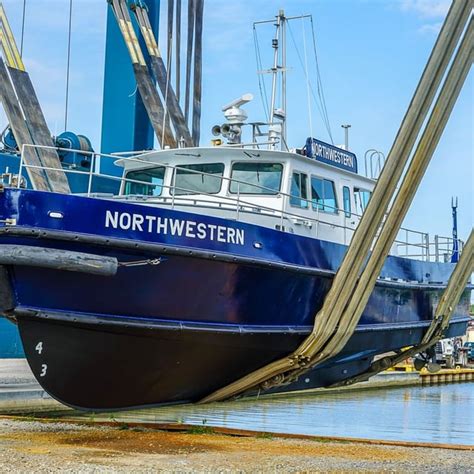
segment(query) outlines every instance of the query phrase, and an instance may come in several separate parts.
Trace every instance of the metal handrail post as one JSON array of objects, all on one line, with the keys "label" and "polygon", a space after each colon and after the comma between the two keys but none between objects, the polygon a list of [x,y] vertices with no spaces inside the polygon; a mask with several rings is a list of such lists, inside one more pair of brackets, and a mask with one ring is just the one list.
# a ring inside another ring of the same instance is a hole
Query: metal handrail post
[{"label": "metal handrail post", "polygon": [[282,195],[281,193],[279,194],[282,200],[281,212],[280,221],[280,230],[284,231],[283,230],[284,217],[285,199],[285,195]]},{"label": "metal handrail post", "polygon": [[22,144],[21,149],[20,161],[19,168],[19,176],[17,186],[18,189],[22,188],[21,187],[21,181],[23,169],[23,165],[24,151],[26,145],[24,144]]},{"label": "metal handrail post", "polygon": [[125,187],[126,182],[125,173],[123,173],[120,179],[120,182],[119,195],[122,195],[124,193]]},{"label": "metal handrail post", "polygon": [[172,209],[174,209],[175,200],[176,188],[176,176],[177,172],[176,167],[171,168],[174,169],[173,174],[172,186],[170,191],[172,191],[172,202],[171,200]]},{"label": "metal handrail post", "polygon": [[89,171],[88,185],[87,192],[87,196],[90,197],[92,186],[92,180],[93,172],[95,164],[95,152],[91,157],[91,165]]},{"label": "metal handrail post", "polygon": [[240,182],[238,182],[237,192],[236,215],[236,220],[239,221],[240,215]]},{"label": "metal handrail post", "polygon": [[409,241],[408,232],[409,232],[407,228],[406,230],[406,256],[408,256],[408,252],[409,250],[408,251]]},{"label": "metal handrail post", "polygon": [[319,235],[320,218],[319,214],[320,210],[319,206],[317,203],[316,210],[316,218],[317,222],[316,231],[316,237],[320,236]]},{"label": "metal handrail post", "polygon": [[343,233],[344,239],[344,244],[348,243],[347,242],[347,218],[345,212],[344,215],[344,235]]},{"label": "metal handrail post", "polygon": [[426,261],[430,261],[430,245],[429,234],[427,233],[425,233],[424,236],[426,252]]}]

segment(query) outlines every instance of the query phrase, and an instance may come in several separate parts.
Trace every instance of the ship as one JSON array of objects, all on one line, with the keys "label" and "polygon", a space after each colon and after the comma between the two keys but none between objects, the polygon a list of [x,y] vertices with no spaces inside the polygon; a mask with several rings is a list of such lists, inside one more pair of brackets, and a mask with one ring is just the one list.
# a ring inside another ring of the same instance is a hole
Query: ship
[{"label": "ship", "polygon": [[[360,174],[357,156],[345,146],[336,146],[310,136],[300,147],[290,149],[286,143],[284,110],[271,105],[271,121],[249,123],[243,106],[253,98],[248,93],[223,107],[226,122],[213,128],[215,139],[212,147],[178,145],[122,158],[92,153],[88,171],[57,169],[28,163],[28,145],[22,148],[20,170],[29,171],[31,176],[64,185],[61,191],[29,190],[20,178],[0,192],[0,312],[18,325],[28,363],[41,386],[58,401],[77,409],[99,411],[199,401],[219,389],[293,352],[312,331],[315,316],[320,310],[377,184],[377,176]],[[459,253],[463,242],[437,238],[435,249],[424,231],[400,230],[357,326],[344,348],[334,357],[308,370],[303,376],[276,390],[292,391],[338,384],[366,372],[377,357],[419,344],[430,324],[455,266],[450,260],[454,243]],[[468,323],[471,286],[466,287],[444,333],[445,338],[463,335]],[[82,174],[89,185],[80,194],[64,190],[67,173]],[[122,170],[121,176],[101,172],[94,161],[110,159]],[[117,192],[97,192],[91,184],[97,179],[119,185]],[[249,143],[242,140],[244,126],[252,130]]]},{"label": "ship", "polygon": [[[46,391],[61,402],[74,407],[96,410],[196,401],[220,387],[294,350],[311,330],[314,314],[319,310],[339,265],[375,182],[355,173],[356,160],[352,153],[312,140],[318,155],[230,147],[192,148],[158,151],[122,161],[124,176],[120,194],[108,197],[80,196],[6,187],[0,196],[0,248],[14,251],[17,259],[4,267],[1,283],[2,312],[17,322],[30,368]],[[454,266],[450,263],[423,261],[394,255],[389,256],[355,333],[338,358],[308,373],[298,386],[325,386],[365,371],[375,356],[420,342]],[[467,325],[470,297],[467,289],[452,319],[446,337],[464,334]]]}]

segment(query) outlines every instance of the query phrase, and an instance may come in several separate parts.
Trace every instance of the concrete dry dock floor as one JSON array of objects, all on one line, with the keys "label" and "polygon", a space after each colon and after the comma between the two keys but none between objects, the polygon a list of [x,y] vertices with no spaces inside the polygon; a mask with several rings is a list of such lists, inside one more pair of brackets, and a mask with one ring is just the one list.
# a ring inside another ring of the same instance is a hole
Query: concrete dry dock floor
[{"label": "concrete dry dock floor", "polygon": [[383,472],[474,472],[474,447],[465,446],[437,447],[416,446],[412,443],[399,443],[393,442],[385,444],[343,440],[335,441],[328,438],[309,438],[301,439],[260,434],[254,436],[243,432],[238,436],[213,432],[208,429],[187,427],[187,431],[166,431],[126,425],[104,426],[8,417],[0,417],[0,472],[219,472]]}]

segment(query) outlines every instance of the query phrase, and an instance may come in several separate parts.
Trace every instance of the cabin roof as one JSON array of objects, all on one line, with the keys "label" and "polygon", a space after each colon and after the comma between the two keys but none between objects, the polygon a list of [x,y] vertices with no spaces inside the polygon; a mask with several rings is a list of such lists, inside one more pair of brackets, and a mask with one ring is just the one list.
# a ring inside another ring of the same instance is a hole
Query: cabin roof
[{"label": "cabin roof", "polygon": [[200,160],[205,161],[218,159],[227,161],[242,160],[254,161],[258,160],[265,161],[292,162],[303,163],[307,166],[314,167],[315,170],[322,168],[333,172],[337,174],[344,175],[351,179],[355,179],[374,185],[376,181],[359,174],[331,165],[316,160],[293,152],[287,152],[278,150],[258,149],[246,149],[234,147],[219,146],[217,147],[194,147],[153,151],[128,158],[122,158],[116,161],[115,165],[124,167],[127,170],[144,168],[152,164],[157,164],[173,165],[176,161],[177,165],[184,162],[188,163],[190,159],[199,163]]}]

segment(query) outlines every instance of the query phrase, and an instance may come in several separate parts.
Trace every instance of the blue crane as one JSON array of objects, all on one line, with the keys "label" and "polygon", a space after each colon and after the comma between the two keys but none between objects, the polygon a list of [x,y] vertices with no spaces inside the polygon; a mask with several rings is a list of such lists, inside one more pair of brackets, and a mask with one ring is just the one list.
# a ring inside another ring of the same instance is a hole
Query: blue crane
[{"label": "blue crane", "polygon": [[[110,153],[137,150],[135,151],[146,150],[153,148],[154,140],[154,133],[140,94],[136,92],[136,82],[132,66],[123,37],[115,19],[113,9],[109,8],[107,14],[104,90],[103,95],[101,148],[102,153]],[[158,37],[159,27],[159,14],[160,0],[147,0],[146,4],[150,21],[155,37]],[[142,36],[138,35],[138,24],[134,22],[141,48],[149,66],[150,58]],[[109,168],[101,171],[113,172],[111,163],[107,160]]]},{"label": "blue crane", "polygon": [[[107,21],[104,93],[102,119],[102,153],[109,153],[125,150],[141,150],[153,148],[154,139],[153,131],[144,106],[139,94],[132,94],[136,86],[132,68],[123,39],[116,22],[111,8],[109,7]],[[10,98],[5,97],[11,107],[12,115],[9,128],[3,131],[2,140],[4,147],[0,152],[0,174],[13,176],[19,172],[19,149],[17,141],[22,136],[14,133],[12,123],[18,110],[14,101],[15,94],[10,92]],[[0,318],[0,358],[9,358],[24,357],[21,341],[16,327],[6,319]],[[86,137],[67,131],[55,139],[55,144],[62,148],[92,150],[92,145]],[[158,35],[159,21],[159,0],[148,0],[146,4],[150,21],[155,37]],[[62,165],[78,165],[85,169],[89,163],[84,163],[84,155],[80,158],[74,153],[63,152],[59,153]],[[1,58],[3,69],[7,74],[10,67],[10,73],[27,74],[22,64],[9,64],[5,54],[5,65]],[[103,163],[103,172],[117,174],[119,170],[108,160]],[[30,178],[25,174],[25,180],[31,185]],[[7,44],[9,50],[17,45]],[[77,183],[70,183],[73,190]],[[147,54],[145,60],[150,61]],[[70,175],[74,178],[79,175]]]}]

